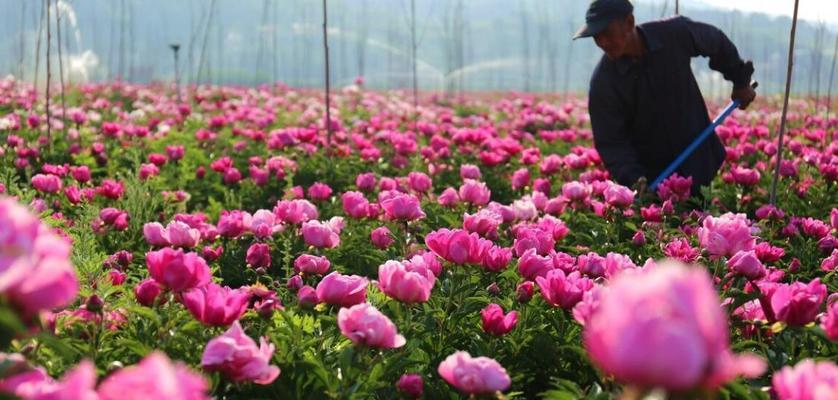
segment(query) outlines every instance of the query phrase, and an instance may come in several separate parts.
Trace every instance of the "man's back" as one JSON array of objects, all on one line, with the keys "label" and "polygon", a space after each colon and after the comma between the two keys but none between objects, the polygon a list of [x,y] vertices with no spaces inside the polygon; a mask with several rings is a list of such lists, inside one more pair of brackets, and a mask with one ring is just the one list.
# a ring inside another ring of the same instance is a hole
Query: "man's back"
[{"label": "man's back", "polygon": [[[592,74],[589,101],[589,105],[596,147],[616,181],[629,186],[642,176],[652,179],[687,146],[710,121],[706,107],[690,66],[691,58],[697,56],[709,56],[711,68],[720,71],[737,85],[748,84],[752,70],[742,61],[733,45],[722,32],[710,25],[694,22],[683,16],[646,23],[636,26],[645,45],[645,53],[637,62],[624,57],[613,61],[604,55]],[[681,175],[693,177],[694,188],[709,183],[724,160],[725,152],[720,140],[714,134],[698,148],[677,171]]]}]

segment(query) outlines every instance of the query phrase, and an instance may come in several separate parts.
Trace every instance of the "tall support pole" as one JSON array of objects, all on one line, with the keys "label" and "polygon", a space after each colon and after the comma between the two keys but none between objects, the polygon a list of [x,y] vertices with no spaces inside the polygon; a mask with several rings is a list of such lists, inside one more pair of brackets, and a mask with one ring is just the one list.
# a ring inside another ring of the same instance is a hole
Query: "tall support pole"
[{"label": "tall support pole", "polygon": [[175,83],[177,99],[179,103],[182,102],[180,85],[179,66],[179,57],[178,53],[180,48],[180,44],[174,43],[176,44],[170,44],[170,48],[172,49],[174,57],[175,79]]},{"label": "tall support pole", "polygon": [[19,45],[18,75],[17,78],[18,82],[24,82],[24,71],[25,37],[25,22],[26,0],[21,0],[20,28]]},{"label": "tall support pole", "polygon": [[417,126],[419,113],[418,104],[418,88],[417,65],[417,52],[416,29],[416,21],[415,0],[411,0],[411,17],[410,21],[411,29],[411,50],[412,72],[413,98],[413,106],[414,110],[413,127],[414,132],[418,132]]},{"label": "tall support pole", "polygon": [[675,0],[675,13],[676,15],[680,15],[680,2],[679,0]]},{"label": "tall support pole", "polygon": [[836,66],[836,60],[838,60],[838,34],[836,34],[836,38],[834,47],[832,64],[831,69],[827,95],[826,111],[825,120],[828,123],[830,111],[831,103],[832,86],[833,84]]},{"label": "tall support pole", "polygon": [[778,138],[777,156],[770,196],[770,204],[776,205],[776,193],[784,147],[784,137],[788,106],[792,77],[795,40],[797,22],[798,16],[799,0],[795,0],[791,32],[789,46],[787,70],[783,108],[781,116],[780,127]]},{"label": "tall support pole", "polygon": [[325,62],[325,106],[326,110],[325,115],[325,124],[327,131],[327,141],[326,148],[329,149],[332,144],[332,132],[330,110],[330,68],[329,57],[328,34],[327,28],[328,24],[327,0],[322,1],[323,22],[322,26],[323,30],[323,39]]},{"label": "tall support pole", "polygon": [[61,14],[61,10],[58,6],[58,2],[56,0],[56,29],[57,49],[59,73],[61,108],[62,106],[61,112],[62,130],[66,138],[67,126],[67,114],[65,92],[65,85],[63,61],[61,23],[62,23]]},{"label": "tall support pole", "polygon": [[51,45],[50,0],[45,0],[46,14],[46,83],[45,94],[46,122],[48,143],[51,145],[51,122],[50,99],[51,73],[50,62]]},{"label": "tall support pole", "polygon": [[33,84],[35,93],[37,99],[38,89],[39,74],[40,60],[40,56],[42,33],[44,29],[44,25],[46,14],[46,8],[42,6],[38,25],[37,34],[35,57],[35,65],[33,79]]}]

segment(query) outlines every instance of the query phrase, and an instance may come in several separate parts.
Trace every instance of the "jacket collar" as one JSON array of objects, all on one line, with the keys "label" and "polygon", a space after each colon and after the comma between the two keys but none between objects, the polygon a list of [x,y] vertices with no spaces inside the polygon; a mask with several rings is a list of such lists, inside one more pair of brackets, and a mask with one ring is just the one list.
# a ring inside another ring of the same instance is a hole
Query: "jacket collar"
[{"label": "jacket collar", "polygon": [[[646,47],[647,53],[651,53],[659,51],[663,47],[661,39],[655,31],[647,29],[642,25],[638,25],[637,28],[640,34],[641,38],[644,42]],[[618,72],[622,75],[627,74],[634,62],[628,58],[624,57],[616,60],[616,67]]]}]

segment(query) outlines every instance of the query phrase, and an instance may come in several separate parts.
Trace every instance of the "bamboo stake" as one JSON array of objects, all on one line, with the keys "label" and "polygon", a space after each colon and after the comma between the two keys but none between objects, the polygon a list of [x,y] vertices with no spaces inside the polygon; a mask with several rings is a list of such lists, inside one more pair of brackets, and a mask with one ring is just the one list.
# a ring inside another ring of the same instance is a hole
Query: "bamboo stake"
[{"label": "bamboo stake", "polygon": [[799,0],[795,0],[794,6],[794,10],[790,35],[787,70],[783,109],[782,111],[778,139],[777,157],[770,195],[770,204],[776,205],[776,193],[783,153],[785,128],[791,84],[793,68],[793,63],[795,39],[798,15]]}]

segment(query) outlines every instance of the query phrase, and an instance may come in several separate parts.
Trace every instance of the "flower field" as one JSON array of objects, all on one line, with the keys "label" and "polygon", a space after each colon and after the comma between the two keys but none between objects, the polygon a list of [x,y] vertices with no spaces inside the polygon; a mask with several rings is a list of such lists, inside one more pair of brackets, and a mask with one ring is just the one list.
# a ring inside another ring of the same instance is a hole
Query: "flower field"
[{"label": "flower field", "polygon": [[192,87],[181,95],[165,86],[116,83],[75,86],[47,106],[31,87],[6,79],[0,88],[0,392],[26,399],[285,399],[503,398],[508,399],[639,398],[812,399],[838,399],[838,120],[816,117],[812,102],[792,101],[776,207],[768,202],[777,148],[778,104],[767,99],[735,114],[716,130],[727,149],[727,160],[715,181],[700,197],[690,197],[691,179],[673,175],[653,193],[612,183],[592,143],[585,100],[550,96],[474,95],[459,99],[423,97],[416,112],[410,95],[346,87],[333,96],[330,127],[325,126],[323,94],[284,87]]}]

